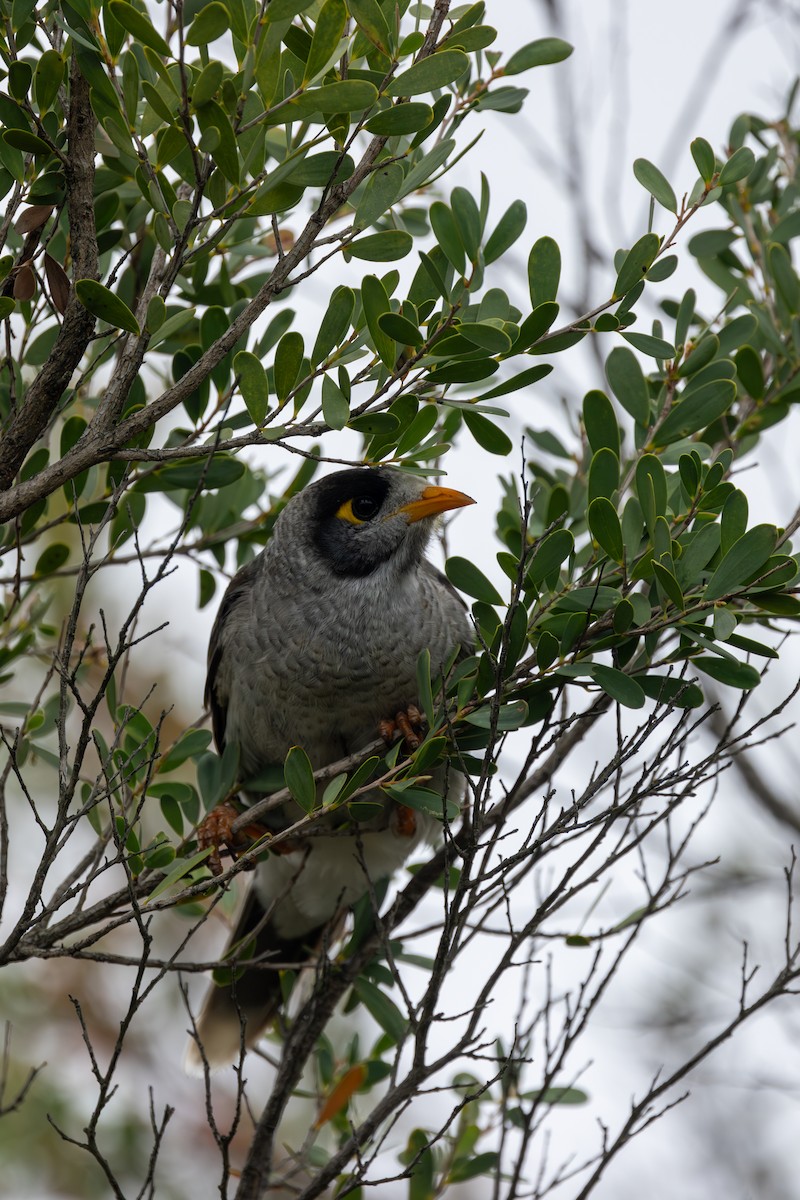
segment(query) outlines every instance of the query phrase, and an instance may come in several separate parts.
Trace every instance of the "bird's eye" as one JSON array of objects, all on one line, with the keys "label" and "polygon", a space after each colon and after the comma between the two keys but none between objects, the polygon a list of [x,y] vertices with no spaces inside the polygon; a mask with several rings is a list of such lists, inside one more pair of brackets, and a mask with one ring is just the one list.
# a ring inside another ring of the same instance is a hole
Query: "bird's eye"
[{"label": "bird's eye", "polygon": [[371,519],[379,511],[380,503],[377,499],[368,495],[362,495],[348,500],[340,506],[336,513],[336,517],[354,524],[361,524]]}]

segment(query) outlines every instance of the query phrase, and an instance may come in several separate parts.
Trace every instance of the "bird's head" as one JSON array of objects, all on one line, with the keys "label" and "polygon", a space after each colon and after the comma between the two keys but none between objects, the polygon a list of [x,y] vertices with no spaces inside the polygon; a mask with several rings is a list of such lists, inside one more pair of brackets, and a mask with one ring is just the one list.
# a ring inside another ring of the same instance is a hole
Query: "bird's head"
[{"label": "bird's head", "polygon": [[280,518],[282,529],[338,577],[364,578],[389,561],[399,573],[421,561],[436,518],[446,511],[474,503],[470,497],[452,489],[432,485],[415,476],[393,468],[357,468],[337,472],[313,483],[291,501]]}]

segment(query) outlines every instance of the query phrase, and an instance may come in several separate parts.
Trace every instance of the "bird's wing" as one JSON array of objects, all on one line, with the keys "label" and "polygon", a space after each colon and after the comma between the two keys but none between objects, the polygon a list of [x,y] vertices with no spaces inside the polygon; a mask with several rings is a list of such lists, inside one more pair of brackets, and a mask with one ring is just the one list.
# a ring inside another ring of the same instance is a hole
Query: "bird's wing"
[{"label": "bird's wing", "polygon": [[[454,625],[461,627],[459,637],[462,650],[460,657],[467,657],[475,652],[475,635],[470,623],[468,606],[461,595],[444,574],[427,559],[422,562],[422,569],[444,593],[448,600],[456,602],[452,614],[455,619]],[[455,644],[456,629],[454,627],[454,644]]]},{"label": "bird's wing", "polygon": [[227,686],[222,681],[220,668],[225,651],[225,630],[227,623],[238,606],[248,602],[256,569],[255,561],[246,565],[238,571],[227,588],[212,628],[209,644],[207,673],[204,698],[206,706],[210,709],[214,739],[220,753],[224,750],[228,696]]}]

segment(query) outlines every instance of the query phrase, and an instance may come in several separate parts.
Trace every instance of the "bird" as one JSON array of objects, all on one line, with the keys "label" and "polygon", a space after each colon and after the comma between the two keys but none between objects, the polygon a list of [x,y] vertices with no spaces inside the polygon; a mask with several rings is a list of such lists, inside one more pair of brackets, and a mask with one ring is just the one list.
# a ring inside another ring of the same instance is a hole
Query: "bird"
[{"label": "bird", "polygon": [[[435,675],[455,652],[462,658],[474,652],[475,634],[463,599],[424,554],[441,513],[475,503],[469,496],[398,468],[379,466],[339,470],[311,483],[287,502],[263,551],[234,576],[223,598],[210,636],[206,695],[219,754],[234,741],[239,746],[239,778],[248,780],[283,762],[292,746],[303,747],[315,771],[373,743],[381,723],[395,721],[407,732],[404,716],[417,703],[417,661],[427,648]],[[262,857],[223,961],[252,958],[275,967],[237,965],[228,982],[210,987],[188,1045],[184,1065],[193,1075],[237,1061],[243,1040],[252,1047],[283,1008],[279,967],[312,963],[336,921],[379,880],[390,877],[419,845],[435,841],[440,822],[423,813],[405,809],[378,790],[365,798],[381,801],[372,818],[356,823],[341,810],[298,845],[289,840]],[[294,800],[267,815],[272,834],[293,824],[304,812]],[[439,786],[463,791],[463,778],[453,771]]]}]

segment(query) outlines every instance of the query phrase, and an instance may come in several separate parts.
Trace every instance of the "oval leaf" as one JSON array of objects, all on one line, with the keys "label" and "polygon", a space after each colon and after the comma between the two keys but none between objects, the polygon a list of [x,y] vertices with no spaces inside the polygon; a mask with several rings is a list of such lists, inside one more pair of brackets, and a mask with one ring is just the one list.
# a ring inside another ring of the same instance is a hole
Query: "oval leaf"
[{"label": "oval leaf", "polygon": [[615,506],[606,498],[601,496],[594,499],[589,506],[588,513],[588,522],[591,533],[602,549],[616,562],[622,562],[624,555],[624,546],[620,521]]},{"label": "oval leaf", "polygon": [[315,806],[316,798],[316,787],[313,774],[313,768],[306,752],[300,746],[294,746],[289,750],[284,763],[284,776],[286,785],[293,797],[305,812],[311,812]]},{"label": "oval leaf", "polygon": [[656,200],[660,204],[671,212],[677,214],[677,201],[674,191],[666,178],[656,166],[644,158],[639,158],[634,161],[633,169],[635,177],[642,185]]},{"label": "oval leaf", "polygon": [[453,556],[447,560],[445,568],[447,577],[453,585],[474,598],[490,604],[497,605],[502,604],[502,598],[494,586],[470,560],[457,556]]},{"label": "oval leaf", "polygon": [[734,592],[740,588],[747,579],[757,574],[766,563],[773,551],[777,540],[777,529],[771,525],[763,524],[754,527],[737,540],[732,546],[710,578],[705,594],[706,599],[715,600]]},{"label": "oval leaf", "polygon": [[462,50],[453,49],[440,51],[414,64],[390,83],[384,94],[394,96],[412,96],[438,89],[454,81],[469,68],[469,59]]},{"label": "oval leaf", "polygon": [[631,677],[616,669],[602,664],[594,664],[592,671],[593,677],[607,695],[624,706],[635,709],[643,707],[646,699],[644,691],[638,682]]},{"label": "oval leaf", "polygon": [[77,298],[85,308],[95,316],[113,327],[125,330],[138,336],[141,330],[134,315],[125,303],[107,288],[95,280],[89,279],[77,280],[75,287]]}]

